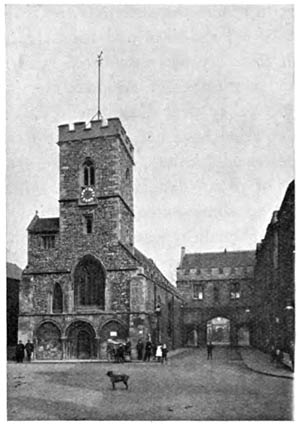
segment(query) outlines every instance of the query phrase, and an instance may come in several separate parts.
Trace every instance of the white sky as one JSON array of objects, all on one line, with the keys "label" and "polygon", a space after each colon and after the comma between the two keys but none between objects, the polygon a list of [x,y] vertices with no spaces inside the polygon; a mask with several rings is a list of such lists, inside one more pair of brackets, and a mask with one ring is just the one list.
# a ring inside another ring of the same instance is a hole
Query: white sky
[{"label": "white sky", "polygon": [[106,118],[119,116],[135,148],[135,245],[156,263],[171,281],[175,281],[181,246],[186,246],[187,252],[254,249],[264,235],[273,211],[279,208],[289,182],[294,178],[293,87],[293,11],[291,6],[198,6],[176,6],[9,5],[6,9],[7,106],[6,151],[7,260],[25,268],[27,257],[27,227],[37,209],[41,217],[58,216],[58,125],[91,119],[97,109],[97,53],[104,51],[102,82],[102,111]]}]

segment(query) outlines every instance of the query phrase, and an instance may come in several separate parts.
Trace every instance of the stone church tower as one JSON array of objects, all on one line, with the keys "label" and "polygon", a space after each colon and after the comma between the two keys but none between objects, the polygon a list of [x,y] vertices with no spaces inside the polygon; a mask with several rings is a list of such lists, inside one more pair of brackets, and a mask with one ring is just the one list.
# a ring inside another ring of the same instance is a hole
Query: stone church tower
[{"label": "stone church tower", "polygon": [[102,120],[92,121],[89,128],[83,122],[75,123],[73,130],[67,125],[59,126],[59,139],[58,144],[60,152],[59,170],[60,176],[59,207],[59,218],[39,218],[36,213],[28,228],[28,264],[24,270],[20,287],[19,339],[34,339],[37,359],[105,358],[107,338],[123,339],[130,338],[134,347],[138,339],[163,340],[172,347],[180,346],[181,342],[180,308],[182,300],[177,291],[167,280],[151,260],[134,248],[133,173],[134,160],[133,156],[134,148],[119,119],[111,118],[104,124]]}]

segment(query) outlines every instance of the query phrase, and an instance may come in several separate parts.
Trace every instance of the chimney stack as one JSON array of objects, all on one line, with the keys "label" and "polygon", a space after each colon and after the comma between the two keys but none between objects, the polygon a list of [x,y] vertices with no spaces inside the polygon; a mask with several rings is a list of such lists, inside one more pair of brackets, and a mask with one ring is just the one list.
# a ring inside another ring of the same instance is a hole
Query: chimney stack
[{"label": "chimney stack", "polygon": [[186,251],[185,247],[181,247],[181,254],[180,263],[180,267],[182,264],[183,258],[185,255],[185,249]]}]

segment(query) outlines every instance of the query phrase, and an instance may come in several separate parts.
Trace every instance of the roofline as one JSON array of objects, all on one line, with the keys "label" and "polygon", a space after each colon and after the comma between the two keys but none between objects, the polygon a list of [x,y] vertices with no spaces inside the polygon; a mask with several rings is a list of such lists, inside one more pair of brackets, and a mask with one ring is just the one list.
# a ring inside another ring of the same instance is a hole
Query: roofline
[{"label": "roofline", "polygon": [[255,249],[247,250],[230,250],[222,251],[214,252],[216,251],[210,252],[201,252],[185,253],[184,257],[186,256],[193,255],[197,255],[212,254],[216,254],[241,253],[255,253]]}]

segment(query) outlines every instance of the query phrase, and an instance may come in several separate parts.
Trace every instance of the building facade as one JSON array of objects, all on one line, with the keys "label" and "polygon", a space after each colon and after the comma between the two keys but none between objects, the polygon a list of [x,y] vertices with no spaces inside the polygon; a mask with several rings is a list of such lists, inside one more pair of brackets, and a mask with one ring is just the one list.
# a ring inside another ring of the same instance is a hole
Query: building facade
[{"label": "building facade", "polygon": [[294,231],[295,213],[295,194],[294,181],[292,181],[288,187],[279,210],[273,212],[272,218],[267,228],[264,239],[257,245],[256,254],[256,262],[254,274],[255,284],[255,298],[256,310],[254,320],[256,325],[254,329],[253,340],[253,344],[264,351],[269,351],[272,344],[286,352],[290,352],[291,341],[294,346],[295,334],[294,318],[295,300],[295,288],[294,265],[295,241]]},{"label": "building facade", "polygon": [[7,353],[8,359],[13,359],[15,352],[15,347],[17,343],[18,333],[18,325],[19,303],[19,287],[21,278],[22,270],[15,264],[8,262],[6,264],[7,288],[6,286],[6,305],[7,339]]},{"label": "building facade", "polygon": [[184,344],[188,346],[199,346],[211,341],[215,344],[221,344],[246,345],[250,344],[252,327],[251,318],[251,312],[253,308],[253,282],[255,258],[255,251],[228,251],[213,253],[186,253],[184,248],[182,248],[180,264],[177,270],[177,288],[186,301],[183,311],[184,333]]},{"label": "building facade", "polygon": [[153,262],[134,247],[134,219],[133,186],[134,148],[119,119],[113,118],[106,121],[92,121],[89,128],[83,122],[75,123],[73,130],[67,125],[59,126],[59,218],[40,218],[37,212],[28,227],[28,264],[23,272],[20,291],[19,337],[23,340],[32,339],[35,343],[37,359],[105,358],[106,354],[106,343],[109,338],[130,339],[134,348],[138,339],[166,342],[171,349],[181,345],[182,299],[175,287],[170,284]]}]

